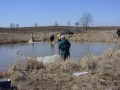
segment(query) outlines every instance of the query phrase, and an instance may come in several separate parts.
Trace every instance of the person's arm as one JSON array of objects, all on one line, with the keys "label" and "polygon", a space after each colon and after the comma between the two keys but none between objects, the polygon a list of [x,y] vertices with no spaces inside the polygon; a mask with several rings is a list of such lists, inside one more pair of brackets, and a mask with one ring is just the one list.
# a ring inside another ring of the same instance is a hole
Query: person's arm
[{"label": "person's arm", "polygon": [[71,44],[68,40],[68,49],[70,49]]}]

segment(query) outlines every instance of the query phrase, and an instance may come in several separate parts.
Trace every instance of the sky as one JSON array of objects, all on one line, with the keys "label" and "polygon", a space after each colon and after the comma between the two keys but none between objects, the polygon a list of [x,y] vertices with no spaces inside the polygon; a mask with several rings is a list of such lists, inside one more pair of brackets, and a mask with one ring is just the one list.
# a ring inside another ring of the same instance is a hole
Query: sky
[{"label": "sky", "polygon": [[68,22],[73,26],[75,25],[75,22],[80,21],[80,19],[84,13],[90,13],[93,18],[94,22],[91,24],[94,26],[120,26],[120,0],[0,0],[0,27],[10,27],[11,22],[12,23],[19,24],[20,27],[25,27],[34,26],[34,25],[36,22],[38,26],[54,26],[56,21],[60,26],[65,26],[69,23]]}]

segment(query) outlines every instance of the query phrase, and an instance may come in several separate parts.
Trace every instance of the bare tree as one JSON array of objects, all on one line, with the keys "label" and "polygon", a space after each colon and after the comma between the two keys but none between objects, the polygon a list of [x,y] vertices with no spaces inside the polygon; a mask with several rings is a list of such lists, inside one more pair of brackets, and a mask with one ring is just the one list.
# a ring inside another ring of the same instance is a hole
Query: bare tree
[{"label": "bare tree", "polygon": [[16,26],[14,22],[13,24],[13,28],[17,27]]},{"label": "bare tree", "polygon": [[84,13],[80,20],[80,24],[84,27],[85,30],[88,30],[89,25],[93,22],[93,18],[90,13]]},{"label": "bare tree", "polygon": [[15,24],[13,23],[11,23],[10,26],[10,28],[15,28]]},{"label": "bare tree", "polygon": [[33,25],[36,27],[39,25],[36,23]]},{"label": "bare tree", "polygon": [[11,28],[13,28],[13,24],[11,22],[10,27]]},{"label": "bare tree", "polygon": [[56,20],[54,26],[59,26],[57,21]]},{"label": "bare tree", "polygon": [[78,21],[74,23],[76,24],[75,25],[78,27],[80,23]]},{"label": "bare tree", "polygon": [[68,28],[70,26],[70,22],[68,20],[67,26],[68,24]]},{"label": "bare tree", "polygon": [[16,28],[19,28],[19,24],[16,24]]}]

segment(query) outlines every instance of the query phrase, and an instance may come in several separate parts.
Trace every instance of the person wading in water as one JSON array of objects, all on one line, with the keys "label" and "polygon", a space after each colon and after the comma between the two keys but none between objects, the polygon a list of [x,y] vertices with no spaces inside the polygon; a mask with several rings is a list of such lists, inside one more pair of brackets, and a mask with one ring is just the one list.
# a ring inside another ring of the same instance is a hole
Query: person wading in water
[{"label": "person wading in water", "polygon": [[57,36],[58,43],[60,40],[61,42],[61,36],[60,32]]},{"label": "person wading in water", "polygon": [[65,40],[65,36],[61,36],[61,41],[59,41],[58,46],[58,52],[59,52],[62,59],[66,60],[66,58],[70,57],[70,51],[69,50],[71,45],[69,41],[66,39]]}]

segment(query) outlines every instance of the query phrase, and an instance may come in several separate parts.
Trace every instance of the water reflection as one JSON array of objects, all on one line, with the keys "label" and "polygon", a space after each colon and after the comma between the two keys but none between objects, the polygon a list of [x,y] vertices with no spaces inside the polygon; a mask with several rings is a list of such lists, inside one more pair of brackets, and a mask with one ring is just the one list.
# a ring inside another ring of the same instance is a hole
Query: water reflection
[{"label": "water reflection", "polygon": [[[38,43],[27,44],[29,43],[14,44],[0,45],[0,69],[2,69],[6,68],[14,62],[17,54],[16,54],[18,51],[18,55],[23,56],[33,55],[37,57],[44,56],[49,56],[55,54],[59,53],[58,52],[58,43],[56,43],[53,45],[49,44],[51,43],[45,42],[36,42]],[[99,55],[103,53],[105,51],[110,48],[112,48],[112,49],[116,47],[116,44],[114,43],[106,43],[96,42],[98,43],[90,42],[71,42],[70,55],[71,55],[70,57],[80,60],[84,55],[92,53],[92,54]]]},{"label": "water reflection", "polygon": [[55,44],[50,44],[50,50],[51,54],[49,55],[54,55],[55,53]]},{"label": "water reflection", "polygon": [[32,49],[34,50],[34,43],[30,44],[32,45]]}]

